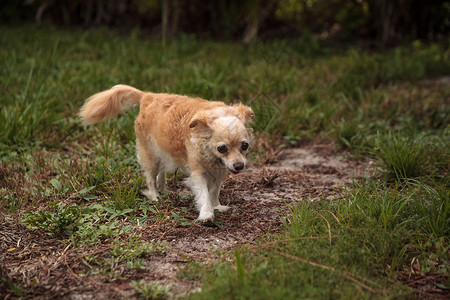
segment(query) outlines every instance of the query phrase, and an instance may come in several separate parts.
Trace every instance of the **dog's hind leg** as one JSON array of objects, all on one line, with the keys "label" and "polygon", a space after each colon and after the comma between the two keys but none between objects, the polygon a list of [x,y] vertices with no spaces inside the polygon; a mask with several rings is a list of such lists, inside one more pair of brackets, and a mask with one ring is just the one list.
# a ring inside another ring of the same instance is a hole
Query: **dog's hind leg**
[{"label": "dog's hind leg", "polygon": [[156,172],[153,171],[155,170],[144,170],[144,174],[146,178],[146,182],[148,187],[148,189],[142,191],[143,195],[150,199],[157,200],[158,200],[159,194],[159,193],[156,186]]},{"label": "dog's hind leg", "polygon": [[163,168],[162,167],[159,171],[159,172],[157,175],[156,182],[156,186],[159,193],[165,193],[166,191],[166,176],[165,172]]},{"label": "dog's hind leg", "polygon": [[140,164],[145,176],[148,189],[142,192],[145,196],[156,201],[159,196],[157,185],[157,176],[159,172],[159,159],[154,156],[149,150],[148,148],[143,145],[137,137],[136,142],[137,154],[138,160]]}]

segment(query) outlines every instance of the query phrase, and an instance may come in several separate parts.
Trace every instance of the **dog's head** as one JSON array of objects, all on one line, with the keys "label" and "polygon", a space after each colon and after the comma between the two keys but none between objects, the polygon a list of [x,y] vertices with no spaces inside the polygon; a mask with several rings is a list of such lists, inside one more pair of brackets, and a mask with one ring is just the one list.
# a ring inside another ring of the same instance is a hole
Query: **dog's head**
[{"label": "dog's head", "polygon": [[197,113],[190,122],[190,126],[194,138],[201,138],[203,150],[218,161],[222,162],[232,174],[238,174],[246,166],[246,156],[249,150],[250,144],[253,138],[253,131],[248,122],[254,119],[254,114],[251,108],[241,104],[228,107],[221,107],[210,110]]}]

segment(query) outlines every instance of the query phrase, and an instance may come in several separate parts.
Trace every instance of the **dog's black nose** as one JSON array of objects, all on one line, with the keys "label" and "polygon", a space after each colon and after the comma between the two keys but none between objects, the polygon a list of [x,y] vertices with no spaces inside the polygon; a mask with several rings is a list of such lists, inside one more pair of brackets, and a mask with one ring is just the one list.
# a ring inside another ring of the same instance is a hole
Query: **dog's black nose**
[{"label": "dog's black nose", "polygon": [[239,171],[243,169],[244,167],[244,163],[240,162],[237,162],[233,164],[234,169],[237,171]]}]

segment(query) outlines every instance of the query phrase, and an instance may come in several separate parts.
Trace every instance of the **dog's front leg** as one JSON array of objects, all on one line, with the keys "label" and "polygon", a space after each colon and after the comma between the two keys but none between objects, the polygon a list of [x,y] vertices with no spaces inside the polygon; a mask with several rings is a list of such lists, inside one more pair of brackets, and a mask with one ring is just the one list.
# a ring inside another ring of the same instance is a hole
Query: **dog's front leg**
[{"label": "dog's front leg", "polygon": [[214,211],[212,205],[208,188],[207,181],[202,174],[194,173],[188,178],[187,182],[195,196],[196,207],[200,212],[197,220],[200,221],[214,220]]},{"label": "dog's front leg", "polygon": [[222,181],[225,176],[224,172],[219,171],[209,177],[208,187],[210,195],[211,202],[214,210],[217,210],[221,212],[224,212],[230,209],[230,207],[225,205],[221,205],[219,201],[220,188],[222,183]]}]

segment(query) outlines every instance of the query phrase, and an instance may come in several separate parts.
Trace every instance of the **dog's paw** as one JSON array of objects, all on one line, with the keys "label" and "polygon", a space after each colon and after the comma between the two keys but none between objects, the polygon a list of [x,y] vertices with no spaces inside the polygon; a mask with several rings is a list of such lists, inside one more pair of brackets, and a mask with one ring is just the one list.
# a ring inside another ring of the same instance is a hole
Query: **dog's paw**
[{"label": "dog's paw", "polygon": [[142,190],[141,193],[148,198],[155,201],[158,201],[158,197],[159,197],[158,193],[155,193],[149,190],[150,189],[144,189],[146,190]]},{"label": "dog's paw", "polygon": [[214,212],[212,211],[201,211],[198,218],[195,220],[201,222],[212,221],[214,218]]},{"label": "dog's paw", "polygon": [[225,212],[229,210],[231,208],[228,206],[222,205],[218,205],[214,207],[214,210],[217,210],[221,212]]}]

